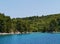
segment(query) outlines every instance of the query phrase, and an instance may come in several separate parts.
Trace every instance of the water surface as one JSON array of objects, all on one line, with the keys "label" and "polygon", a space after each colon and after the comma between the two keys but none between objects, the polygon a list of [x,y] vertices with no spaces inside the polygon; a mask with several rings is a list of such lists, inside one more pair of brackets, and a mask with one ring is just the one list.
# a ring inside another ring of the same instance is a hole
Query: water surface
[{"label": "water surface", "polygon": [[60,34],[56,34],[46,33],[32,33],[30,34],[19,34],[11,35],[7,35],[1,36],[0,34],[0,44],[60,44]]}]

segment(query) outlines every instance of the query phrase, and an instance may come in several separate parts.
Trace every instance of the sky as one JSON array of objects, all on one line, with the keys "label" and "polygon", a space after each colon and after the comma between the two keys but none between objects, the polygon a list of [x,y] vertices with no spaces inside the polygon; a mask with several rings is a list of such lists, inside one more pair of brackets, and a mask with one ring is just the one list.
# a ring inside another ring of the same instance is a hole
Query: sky
[{"label": "sky", "polygon": [[36,16],[40,16],[44,15],[55,14],[60,13],[60,0],[0,0],[0,13],[4,13],[6,15],[12,17],[10,18],[23,17]]}]

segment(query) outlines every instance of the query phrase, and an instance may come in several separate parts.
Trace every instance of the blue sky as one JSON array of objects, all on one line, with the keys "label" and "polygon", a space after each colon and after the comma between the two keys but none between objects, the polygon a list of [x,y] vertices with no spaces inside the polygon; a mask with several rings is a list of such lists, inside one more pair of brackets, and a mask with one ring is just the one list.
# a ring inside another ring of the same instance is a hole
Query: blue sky
[{"label": "blue sky", "polygon": [[60,13],[60,0],[0,0],[0,12],[5,14],[6,15],[13,17],[11,18],[16,17],[23,17],[34,16],[38,16],[51,14]]}]

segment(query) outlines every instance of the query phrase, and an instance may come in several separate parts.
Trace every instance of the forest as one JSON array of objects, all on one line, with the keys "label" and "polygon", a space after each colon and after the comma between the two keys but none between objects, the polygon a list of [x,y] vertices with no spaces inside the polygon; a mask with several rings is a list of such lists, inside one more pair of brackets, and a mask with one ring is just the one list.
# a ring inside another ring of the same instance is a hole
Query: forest
[{"label": "forest", "polygon": [[22,32],[20,33],[25,32],[60,32],[60,14],[54,14],[43,16],[45,15],[39,16],[33,16],[21,18],[12,18],[9,16],[4,15],[6,14],[0,13],[0,33],[8,33],[15,32],[13,33],[18,32]]}]

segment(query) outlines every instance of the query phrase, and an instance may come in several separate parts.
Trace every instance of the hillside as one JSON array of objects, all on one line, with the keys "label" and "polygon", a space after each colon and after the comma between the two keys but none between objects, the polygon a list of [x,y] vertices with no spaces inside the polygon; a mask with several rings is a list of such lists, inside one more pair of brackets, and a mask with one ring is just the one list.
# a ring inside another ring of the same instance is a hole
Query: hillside
[{"label": "hillside", "polygon": [[10,16],[5,16],[4,14],[0,13],[0,32],[2,33],[6,32],[5,33],[15,32],[13,33],[18,32],[60,32],[60,14],[53,14],[45,16],[35,16],[22,18],[10,18]]}]

